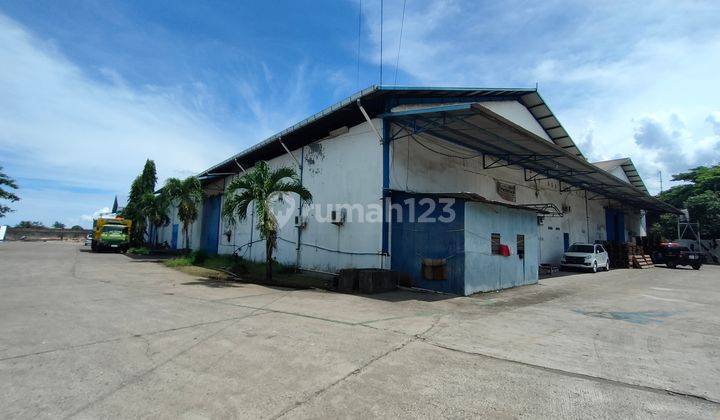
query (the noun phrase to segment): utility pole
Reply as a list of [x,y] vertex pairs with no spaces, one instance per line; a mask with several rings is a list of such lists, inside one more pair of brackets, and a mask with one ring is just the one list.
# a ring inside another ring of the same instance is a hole
[[658,173],[660,186],[660,193],[664,192],[663,191],[663,186],[662,173],[659,169]]

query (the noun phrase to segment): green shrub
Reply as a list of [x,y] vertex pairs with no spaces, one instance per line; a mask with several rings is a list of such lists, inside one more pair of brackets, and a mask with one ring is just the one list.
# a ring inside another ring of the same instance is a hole
[[143,255],[148,255],[150,254],[150,250],[148,248],[144,247],[132,247],[128,249],[128,253],[132,254]]
[[208,256],[206,252],[201,250],[197,250],[199,251],[195,251],[191,252],[189,258],[192,264],[202,266],[205,262],[207,260]]

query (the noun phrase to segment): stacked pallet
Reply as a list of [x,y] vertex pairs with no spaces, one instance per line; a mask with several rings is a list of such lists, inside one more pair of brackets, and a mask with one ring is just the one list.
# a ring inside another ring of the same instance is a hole
[[645,253],[643,246],[630,243],[625,243],[605,242],[603,245],[608,253],[610,261],[610,266],[613,268],[649,268],[654,266],[649,255]]
[[628,244],[623,244],[612,242],[605,242],[603,245],[607,252],[610,260],[610,266],[615,269],[616,268],[628,268],[632,266],[632,262],[629,258],[629,253]]
[[651,259],[650,255],[644,255],[638,254],[632,256],[632,267],[635,268],[642,269],[651,268],[655,266]]

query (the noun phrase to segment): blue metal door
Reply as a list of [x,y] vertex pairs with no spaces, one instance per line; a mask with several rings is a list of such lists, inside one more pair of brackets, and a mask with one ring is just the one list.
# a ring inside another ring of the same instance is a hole
[[210,255],[215,255],[218,251],[221,195],[207,197],[203,205],[201,241],[200,248]]
[[[464,201],[457,199],[450,206],[455,215],[452,221],[446,223],[437,221],[446,211],[445,204],[439,202],[437,197],[428,198],[419,193],[395,193],[392,198],[392,204],[396,210],[391,211],[391,268],[409,276],[414,286],[432,290],[463,295],[465,291],[464,218]],[[441,259],[446,261],[445,269],[446,279],[427,279],[423,273],[424,267],[422,262],[426,259]],[[424,220],[435,220],[428,223]]]
[[172,226],[171,247],[173,249],[177,249],[178,236],[179,226],[178,224],[173,224]]
[[608,241],[625,242],[624,212],[616,209],[605,208],[606,222],[606,235]]
[[566,253],[570,245],[570,242],[569,233],[565,233],[563,234],[564,244],[564,250]]

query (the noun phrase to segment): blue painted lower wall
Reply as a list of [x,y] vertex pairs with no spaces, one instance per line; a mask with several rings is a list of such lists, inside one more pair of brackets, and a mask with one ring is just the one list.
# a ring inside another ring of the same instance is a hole
[[[457,199],[451,205],[442,199],[425,197],[421,194],[393,193],[391,217],[391,268],[409,276],[416,287],[443,292],[464,295],[536,283],[538,279],[539,247],[537,218],[535,212]],[[423,277],[422,264],[424,258],[446,260],[446,280],[430,280]],[[510,246],[510,256],[492,255],[490,238],[492,233],[500,233],[501,243]],[[522,258],[518,254],[518,235],[523,235],[525,252]],[[449,213],[455,214],[451,221],[446,220]],[[439,221],[442,216],[446,222]]]
[[[464,287],[464,237],[463,233],[464,213],[464,201],[456,200],[448,207],[437,198],[430,198],[412,194],[392,194],[391,225],[391,269],[410,275],[414,286],[426,289],[463,295]],[[426,280],[422,274],[422,258],[446,259],[447,280]],[[451,211],[455,213],[452,221],[445,223],[436,220],[440,217],[449,216]],[[432,205],[433,211],[427,213]],[[435,221],[429,223],[428,219]]]
[[[465,212],[465,261],[464,294],[468,295],[473,293],[503,289],[522,285],[538,283],[539,247],[537,218],[534,212],[474,202],[467,202]],[[500,243],[510,246],[510,256],[493,255],[491,251],[491,237],[492,233],[500,233]],[[518,254],[518,235],[523,235],[525,252],[522,258]]]

